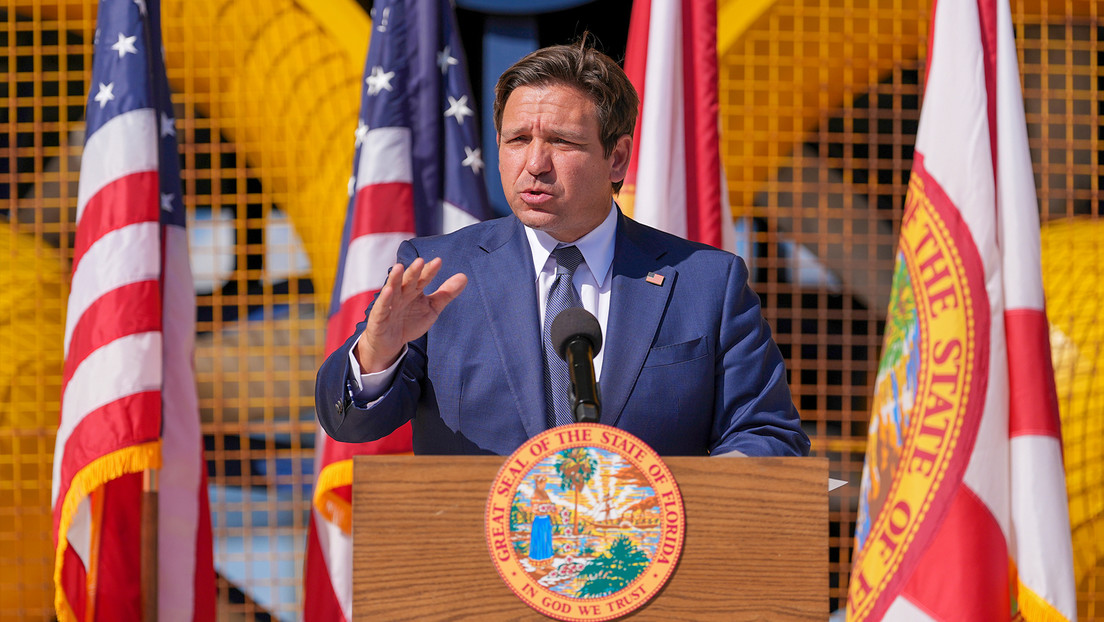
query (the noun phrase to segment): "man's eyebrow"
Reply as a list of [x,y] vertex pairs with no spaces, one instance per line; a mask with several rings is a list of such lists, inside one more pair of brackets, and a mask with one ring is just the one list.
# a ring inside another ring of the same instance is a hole
[[[585,143],[587,139],[587,133],[565,128],[554,128],[542,133],[550,137],[564,139],[578,143]],[[503,127],[500,131],[500,136],[512,138],[521,135],[528,135],[532,134],[531,128],[527,126],[520,126],[516,127]]]
[[567,139],[573,142],[581,143],[585,142],[587,137],[586,132],[582,132],[564,128],[550,132],[550,134],[556,137]]

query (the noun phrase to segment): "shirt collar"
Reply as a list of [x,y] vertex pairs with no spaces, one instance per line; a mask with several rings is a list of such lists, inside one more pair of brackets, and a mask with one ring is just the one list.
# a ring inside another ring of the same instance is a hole
[[535,278],[539,277],[553,250],[559,246],[573,245],[578,247],[591,273],[600,287],[604,285],[612,263],[615,248],[614,244],[617,221],[618,210],[614,208],[615,204],[611,201],[610,211],[601,224],[571,244],[563,244],[545,232],[525,227],[525,231],[533,257]]

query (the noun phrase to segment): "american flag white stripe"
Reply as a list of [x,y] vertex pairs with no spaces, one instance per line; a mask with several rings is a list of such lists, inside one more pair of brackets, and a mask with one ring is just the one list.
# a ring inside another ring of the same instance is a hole
[[127,226],[105,234],[88,249],[74,273],[68,304],[64,343],[64,352],[68,354],[73,331],[87,309],[105,294],[124,285],[144,281],[160,279],[161,245],[160,224],[155,221]]
[[638,0],[633,9],[625,66],[641,99],[634,149],[621,199],[634,219],[667,232],[736,252],[736,238],[720,154],[720,113],[717,90],[716,23],[716,3],[708,0]]
[[412,163],[409,154],[411,150],[411,130],[406,127],[384,127],[369,130],[366,134],[358,164],[355,187],[358,192],[368,186],[385,183],[411,183],[413,179]]
[[391,266],[401,242],[414,236],[412,232],[402,232],[398,233],[377,233],[364,235],[351,241],[347,253],[347,265],[356,266],[356,270],[346,270],[341,286],[340,299],[342,303],[356,295],[380,289],[385,281],[388,270]]
[[[160,391],[162,380],[161,356],[162,346],[160,332],[146,332],[131,335],[112,341],[95,350],[79,365],[63,391],[62,400],[62,409],[65,414],[58,425],[56,445],[64,448],[75,430],[88,414],[123,397],[145,391]],[[63,462],[56,459],[53,464],[52,504],[56,504],[63,485],[68,484],[60,479]],[[104,373],[111,369],[129,368],[134,373],[122,374]]]
[[156,111],[149,109],[140,109],[120,114],[103,124],[93,135],[89,136],[85,146],[85,152],[95,157],[82,158],[78,187],[77,220],[78,225],[90,199],[107,185],[130,174],[157,171],[158,161],[158,119]]
[[[358,163],[355,188],[358,194],[368,186],[392,183],[411,184],[413,179],[412,164],[409,155],[411,147],[411,133],[408,127],[384,127],[370,130],[365,134]],[[378,290],[383,285],[388,270],[401,242],[414,236],[414,231],[376,232],[366,233],[350,240],[345,263],[350,268],[344,272],[340,290],[340,303],[344,302],[357,295]],[[410,209],[406,206],[395,205],[392,209]]]
[[478,222],[480,221],[474,217],[468,212],[447,201],[442,201],[442,210],[443,214],[442,229],[444,233],[449,233]]
[[[329,573],[331,577],[352,577],[352,555],[353,543],[351,534],[347,534],[337,525],[325,519],[317,509],[311,508],[315,518],[315,525],[320,547]],[[352,613],[352,581],[337,580],[330,583],[345,621],[353,620]],[[320,431],[320,435],[325,436],[325,433]],[[321,448],[317,455],[322,455]]]
[[78,556],[87,564],[90,557],[91,539],[91,518],[89,501],[86,496],[79,504],[74,514],[73,521],[67,535],[68,542]]

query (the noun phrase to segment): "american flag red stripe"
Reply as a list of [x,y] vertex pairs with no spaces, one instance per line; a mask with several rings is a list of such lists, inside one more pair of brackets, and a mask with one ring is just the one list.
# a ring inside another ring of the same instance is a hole
[[[345,301],[336,313],[331,316],[328,323],[336,323],[340,322],[342,326],[350,325],[354,326],[364,317],[364,311],[374,298],[378,290],[372,290],[353,295]],[[335,332],[327,331],[325,345],[326,352],[332,352],[346,340]]]
[[195,299],[189,264],[174,133],[166,130],[171,108],[161,55],[158,3],[150,0],[143,3],[104,2],[100,7],[78,196],[74,259],[65,333],[62,402],[53,467],[56,609],[59,620],[141,619],[140,580],[145,571],[140,565],[142,470],[159,469],[158,598],[160,619],[207,620],[214,618],[214,573],[206,479],[193,370]]
[[[408,181],[377,184],[365,187],[356,193],[355,217],[352,234],[354,240],[366,235],[380,233],[399,233],[410,236],[415,228],[413,209],[413,187]],[[390,205],[394,208],[384,210],[371,208],[380,205]]]
[[[69,443],[67,460],[60,466],[59,477],[64,481],[70,481],[83,469],[100,457],[134,444],[156,442],[160,434],[158,422],[149,417],[132,417],[129,413],[158,412],[161,404],[161,394],[156,389],[132,393],[119,398],[88,413],[74,429],[72,435],[80,439],[80,443]],[[129,426],[119,426],[119,420],[128,421]],[[55,525],[60,519],[60,515],[55,515]]]
[[[159,218],[158,189],[158,177],[156,171],[147,171],[128,175],[117,183],[106,186],[93,196],[85,208],[80,218],[81,225],[76,232],[74,243],[73,271],[75,272],[87,250],[107,233],[144,222],[157,222]],[[121,204],[135,205],[135,209],[121,211],[114,207]]]
[[[327,325],[326,354],[331,353],[349,337],[383,283],[401,242],[414,236],[444,233],[489,216],[475,123],[444,116],[451,104],[447,99],[472,101],[453,10],[448,0],[384,0],[375,2],[374,13],[389,15],[373,31],[365,66],[361,113],[357,130],[354,174],[330,316]],[[304,619],[332,621],[352,619],[352,544],[350,532],[352,456],[363,454],[411,452],[411,426],[405,425],[389,436],[371,443],[350,444],[333,441],[319,427],[316,448],[318,470],[307,547]],[[425,112],[439,110],[438,120]]]
[[[316,454],[320,457],[308,545],[307,586],[304,614],[306,620],[351,620],[352,587],[351,582],[351,460],[356,455],[411,452],[411,427],[407,424],[388,437],[369,443],[357,444],[341,443],[328,438],[319,430]],[[403,232],[403,226],[414,224],[413,191],[410,182],[388,182],[360,187],[352,200],[351,235],[343,260],[342,280],[335,285],[341,303],[327,322],[327,355],[343,343],[364,315],[364,311],[383,283],[388,269],[393,264],[400,242],[414,236],[413,225]],[[378,162],[409,161],[408,145],[389,140],[394,133],[388,128],[378,134],[368,131],[358,157]],[[325,566],[325,574],[312,574],[316,569]],[[381,134],[384,140],[375,140]]]
[[144,300],[158,300],[159,290],[157,281],[145,280],[123,285],[107,292],[98,298],[88,307],[74,327],[64,368],[62,386],[67,386],[79,363],[84,361],[90,354],[104,344],[129,335],[159,331],[161,323],[161,308],[155,305],[135,303]]
[[[150,281],[160,282],[161,256],[160,225],[155,221],[145,221],[104,233],[90,246],[79,264],[74,267],[69,297],[64,346],[67,354],[74,329],[90,306],[100,297],[115,289],[135,282]],[[155,298],[152,302],[138,301],[131,304],[153,304],[159,308],[160,300]]]

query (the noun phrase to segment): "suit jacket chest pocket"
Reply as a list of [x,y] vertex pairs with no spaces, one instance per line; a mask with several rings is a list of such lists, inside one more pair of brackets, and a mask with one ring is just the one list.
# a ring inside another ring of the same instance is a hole
[[650,368],[674,365],[699,359],[704,357],[711,356],[711,345],[708,336],[703,336],[696,339],[675,344],[652,347],[644,363],[644,367]]
[[688,455],[702,454],[708,446],[714,408],[715,382],[714,359],[712,341],[708,335],[688,341],[655,347],[650,350],[634,386],[631,398],[616,425],[640,437],[661,453]]

